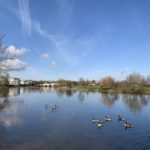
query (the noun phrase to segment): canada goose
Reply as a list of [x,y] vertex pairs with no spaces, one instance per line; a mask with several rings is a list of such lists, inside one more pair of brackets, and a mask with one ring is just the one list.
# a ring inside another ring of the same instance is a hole
[[52,109],[54,110],[58,108],[54,105],[52,105],[51,108]]
[[103,119],[106,121],[111,121],[111,118],[108,116],[107,116]]
[[93,117],[92,122],[95,123],[99,123],[99,120]]
[[125,121],[125,118],[120,116],[119,114],[118,116],[118,121]]
[[56,110],[58,109],[52,106],[51,108],[50,108],[52,112],[58,111]]
[[124,124],[125,128],[133,128],[136,127],[132,124],[128,123],[124,120],[125,123]]
[[104,123],[103,123],[99,121],[97,124],[97,125],[99,128],[104,127]]
[[60,106],[55,105],[51,105],[51,108],[56,109]]

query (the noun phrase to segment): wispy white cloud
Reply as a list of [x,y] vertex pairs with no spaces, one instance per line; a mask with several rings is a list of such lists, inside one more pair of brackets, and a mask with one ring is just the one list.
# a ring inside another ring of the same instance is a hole
[[[58,55],[61,55],[63,59],[63,61],[64,61],[71,65],[75,65],[79,63],[81,59],[85,57],[89,52],[91,47],[91,45],[94,41],[91,40],[93,39],[79,39],[69,38],[64,36],[60,38],[58,38],[60,39],[55,42],[55,46],[57,47]],[[88,40],[89,42],[89,43],[87,42]]]
[[121,73],[124,74],[125,74],[130,70],[126,67],[124,67]]
[[50,64],[51,69],[52,68],[56,68],[57,66],[56,62],[54,61],[53,60]]
[[41,53],[43,54],[40,54],[42,58],[49,58],[49,54],[45,53]]
[[74,9],[75,1],[73,0],[56,0],[57,4],[59,8],[59,16],[61,24],[61,32],[63,32],[68,29],[69,24],[70,26],[70,22],[72,15],[72,13]]
[[19,9],[21,22],[22,24],[22,28],[23,32],[28,34],[29,36],[31,34],[32,26],[32,20],[30,15],[29,2],[28,0],[18,0]]
[[[58,36],[50,34],[45,30],[41,28],[41,25],[39,21],[34,21],[33,23],[34,27],[34,31],[38,33],[38,34],[44,38],[45,38],[51,41],[53,45],[54,46],[56,51],[55,52],[57,56],[60,55],[63,61],[71,65],[76,65],[79,61],[82,58],[88,53],[90,48],[94,41],[93,39],[84,39],[78,40],[69,38],[65,36]],[[78,49],[82,49],[83,50],[79,52],[81,53],[75,53],[80,50]]]
[[[40,35],[42,37],[47,39],[51,42],[53,47],[54,47],[53,51],[58,58],[60,56],[62,61],[69,64],[70,65],[74,65],[78,64],[81,59],[87,55],[91,46],[92,43],[93,45],[93,39],[83,39],[77,40],[71,37],[70,37],[63,35],[59,35],[59,33],[54,35],[42,28],[41,24],[38,20],[34,19],[33,20],[30,14],[29,5],[29,4],[28,0],[18,0],[19,4],[20,15],[21,17],[22,26],[25,31],[26,29],[28,34],[30,34],[32,30],[33,31]],[[60,6],[60,13],[61,11],[64,16],[69,16],[67,17],[66,17],[65,21],[63,19],[63,22],[66,22],[65,28],[64,31],[66,29],[68,24],[69,24],[70,17],[69,17],[72,11],[73,7],[73,1],[63,0],[64,1],[57,0],[57,2]],[[60,17],[63,18],[65,17]]]
[[[54,37],[51,35],[46,31],[41,28],[41,25],[39,21],[38,20],[34,20],[33,22],[32,20],[32,25],[34,26],[33,31],[37,33],[43,37],[48,38],[52,38]],[[51,37],[51,36],[52,36],[52,37]]]

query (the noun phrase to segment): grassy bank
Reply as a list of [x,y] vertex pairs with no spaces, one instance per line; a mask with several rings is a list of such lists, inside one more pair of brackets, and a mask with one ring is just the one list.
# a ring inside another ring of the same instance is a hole
[[110,89],[106,88],[102,88],[99,86],[75,86],[71,87],[58,87],[59,89],[70,90],[88,92],[96,92],[111,93],[118,93],[122,94],[120,93],[124,94],[122,93],[129,94],[136,94],[140,95],[138,94],[145,95],[150,95],[150,87],[144,87],[142,91],[138,92],[130,91],[125,92],[121,90],[123,89],[119,88],[108,88]]

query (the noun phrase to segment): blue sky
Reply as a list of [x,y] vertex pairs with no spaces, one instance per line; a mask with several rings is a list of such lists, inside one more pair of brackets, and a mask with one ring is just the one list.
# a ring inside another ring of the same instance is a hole
[[[34,79],[38,80],[42,79],[49,80],[56,80],[61,78],[66,79],[78,80],[81,76],[87,79],[95,79],[97,80],[104,76],[111,75],[117,79],[121,79],[132,72],[138,72],[144,75],[148,75],[150,67],[149,63],[150,49],[150,12],[149,8],[150,4],[150,0],[12,0],[0,0],[0,35],[6,35],[2,44],[6,47],[13,46],[17,51],[26,49],[18,59],[19,63],[15,65],[14,69],[10,71],[10,75],[24,79]],[[23,68],[14,70],[21,64],[23,64]]]

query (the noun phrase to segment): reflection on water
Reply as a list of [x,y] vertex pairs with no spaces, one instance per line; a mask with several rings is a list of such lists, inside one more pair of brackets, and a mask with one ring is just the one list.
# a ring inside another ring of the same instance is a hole
[[[150,133],[149,125],[150,119],[149,115],[150,105],[149,106],[150,96],[146,95],[129,95],[125,94],[94,93],[77,91],[73,91],[69,89],[63,89],[23,87],[5,88],[0,87],[0,149],[15,150],[26,149],[30,150],[37,149],[42,149],[47,150],[51,149],[68,150],[84,149],[89,150],[93,149],[97,150],[99,149],[122,150],[139,150],[150,149],[150,143],[149,139]],[[111,121],[106,123],[104,127],[100,129],[93,125],[91,120],[93,116],[97,117],[103,121],[106,114],[108,114],[112,117]],[[130,122],[136,125],[134,129],[124,130],[124,122],[118,122],[117,117],[118,113],[123,116]],[[53,114],[50,108],[45,109],[45,104],[49,105],[54,104],[58,105],[59,107]],[[142,112],[137,114],[132,112]]]
[[103,104],[109,107],[112,107],[110,106],[114,105],[115,101],[116,101],[119,99],[119,95],[115,94],[102,93],[101,96],[101,98],[99,99],[101,99]]
[[77,91],[69,89],[58,88],[56,91],[56,92],[59,97],[68,96],[68,97],[73,96],[73,93],[74,95]]
[[24,122],[23,121],[22,119],[23,119],[19,113],[20,110],[22,105],[23,105],[23,101],[21,100],[17,101],[11,100],[7,98],[0,98],[0,113],[1,111],[0,118],[0,122],[3,126],[7,127],[11,127],[13,125],[20,125]]
[[0,97],[4,97],[3,98],[7,97],[9,92],[9,88],[5,87],[0,87]]
[[5,127],[10,127],[14,125],[18,125],[22,124],[23,121],[22,118],[19,113],[18,113],[21,108],[21,107],[23,104],[23,100],[11,100],[12,96],[16,96],[20,94],[20,88],[17,87],[13,88],[8,88],[4,87],[3,89],[1,86],[0,99],[0,113],[1,111],[0,118],[0,123]]
[[3,125],[3,126],[8,127],[10,127],[14,125],[21,125],[23,122],[22,117],[18,114],[20,107],[20,103],[13,103],[8,106],[4,107],[3,112],[4,113],[0,116],[0,120]]
[[[137,111],[141,111],[142,108],[147,105],[150,101],[150,96],[148,95],[135,95],[121,94],[123,95],[116,94],[104,93],[100,93],[100,99],[103,104],[109,107],[112,107],[115,103],[117,101],[121,99],[124,103],[130,110],[135,112]],[[36,93],[52,92],[56,92],[57,94],[57,96],[61,97],[65,96],[70,97],[74,95],[78,91],[67,89],[68,90],[61,88],[57,89],[46,87],[35,88],[33,87],[16,87],[10,88],[4,87],[0,87],[0,109],[4,108],[2,102],[6,103],[7,102],[9,97],[16,96],[25,93],[31,93],[38,92]],[[78,97],[79,101],[84,101],[85,97],[85,93],[87,95],[90,93],[88,92],[83,92],[79,91],[78,93]],[[4,100],[5,99],[7,100],[4,101]]]
[[123,95],[122,97],[123,101],[126,105],[131,110],[135,112],[137,111],[141,111],[143,107],[147,105],[150,101],[150,97],[148,96],[143,96],[145,95],[140,96],[134,95]]
[[85,97],[84,92],[79,91],[78,98],[79,96],[79,101],[82,101],[80,102],[84,101]]

